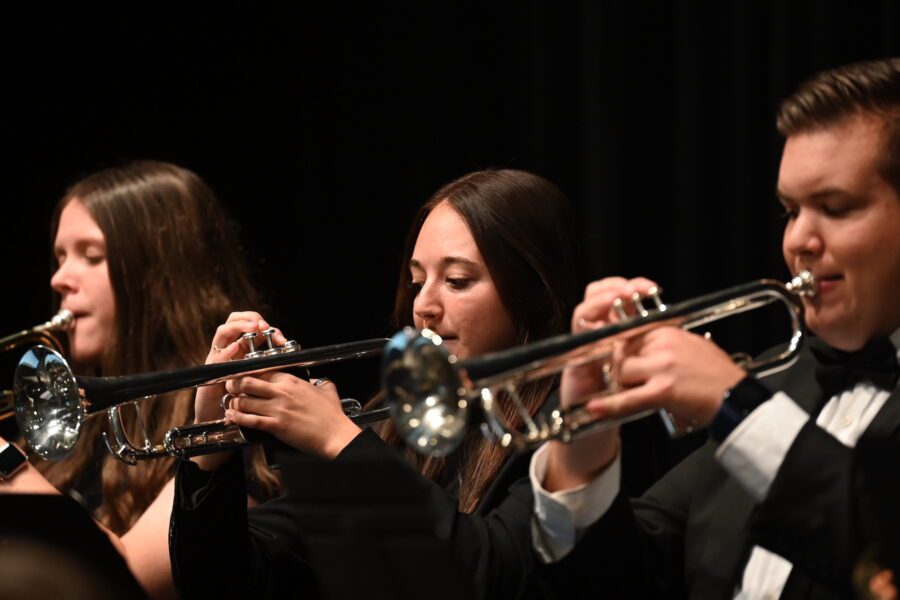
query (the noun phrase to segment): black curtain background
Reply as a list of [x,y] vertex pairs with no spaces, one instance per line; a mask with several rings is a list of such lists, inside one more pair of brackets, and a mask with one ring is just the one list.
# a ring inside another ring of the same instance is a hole
[[[201,4],[148,3],[145,8],[65,9],[42,5],[5,20],[3,38],[5,115],[2,131],[6,150],[3,335],[47,319],[49,312],[49,216],[67,186],[89,172],[127,159],[150,158],[172,161],[196,171],[212,185],[243,229],[242,241],[276,314],[269,319],[308,346],[385,335],[403,240],[413,212],[438,186],[468,171],[489,166],[531,169],[559,184],[575,204],[595,275],[647,275],[664,284],[669,302],[762,276],[782,277],[779,208],[773,195],[781,144],[773,128],[776,103],[812,72],[848,61],[900,54],[900,12],[897,1],[828,3],[815,1],[699,2],[531,1],[513,3],[469,2],[320,3],[277,7],[228,2]],[[749,323],[726,337],[757,351],[773,340]]]

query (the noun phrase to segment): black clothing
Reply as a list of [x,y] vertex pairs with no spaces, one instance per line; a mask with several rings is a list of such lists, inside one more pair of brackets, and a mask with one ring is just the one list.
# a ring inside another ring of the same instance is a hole
[[[608,512],[588,530],[572,552],[561,561],[544,567],[544,572],[559,593],[589,590],[597,597],[731,598],[735,593],[754,544],[787,558],[794,565],[781,597],[824,599],[851,595],[851,571],[862,553],[883,534],[869,519],[870,498],[882,496],[885,484],[897,487],[900,473],[884,476],[884,470],[871,468],[882,456],[900,455],[900,391],[895,389],[853,449],[845,445],[816,425],[814,416],[803,427],[788,452],[765,499],[759,504],[715,459],[716,444],[712,440],[668,474],[640,498],[631,501],[621,492]],[[828,397],[815,377],[816,361],[807,348],[794,366],[765,380],[768,387],[786,392],[801,408],[815,415]]]
[[[183,597],[202,596],[272,598],[314,598],[323,593],[305,543],[309,531],[302,524],[309,523],[316,507],[290,492],[279,498],[247,511],[245,485],[239,460],[234,459],[212,474],[201,472],[192,462],[182,462],[177,473],[175,502],[170,532],[170,545],[174,579]],[[534,574],[536,561],[531,540],[532,491],[527,473],[531,453],[510,456],[473,514],[458,513],[456,496],[407,467],[398,453],[386,445],[373,431],[364,429],[334,460],[335,465],[351,461],[402,464],[406,485],[415,493],[423,492],[429,512],[434,516],[435,529],[446,537],[447,550],[470,598],[519,598],[546,597],[545,590]],[[352,490],[356,485],[362,497],[373,484],[362,477],[353,477],[344,482]],[[433,569],[444,574],[448,566],[415,561],[408,566],[418,571]],[[353,564],[347,565],[348,578],[353,576]]]
[[[0,498],[0,509],[4,517],[0,520],[0,545],[24,542],[38,546],[19,546],[20,551],[34,552],[34,560],[47,559],[38,549],[44,547],[60,553],[64,559],[76,566],[80,574],[78,580],[58,582],[60,588],[70,585],[90,585],[109,593],[103,597],[143,599],[147,597],[131,573],[124,558],[112,544],[107,534],[100,529],[85,510],[73,499],[60,495],[50,495],[2,494]],[[59,576],[51,564],[44,564],[48,577]],[[19,558],[25,560],[25,555],[20,554]]]

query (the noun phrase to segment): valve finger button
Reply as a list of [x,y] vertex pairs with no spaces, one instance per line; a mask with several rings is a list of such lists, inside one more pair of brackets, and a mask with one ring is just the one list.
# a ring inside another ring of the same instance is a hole
[[283,345],[277,349],[278,352],[283,353],[295,352],[301,349],[301,346],[294,340],[289,340]]
[[273,337],[277,330],[273,328],[269,328],[260,332],[265,338],[265,343],[266,347],[261,352],[263,356],[270,356],[279,353],[278,349],[274,343]]
[[643,305],[641,296],[639,292],[634,292],[631,297],[632,304],[634,305],[637,310],[638,314],[642,317],[648,316],[648,312]]
[[657,286],[652,286],[648,291],[648,297],[654,302],[656,310],[663,311],[667,309],[666,305],[662,302],[661,297],[662,290]]
[[612,306],[619,319],[623,321],[628,319],[627,313],[624,307],[624,301],[620,298],[616,298],[613,302]]
[[258,357],[262,355],[262,351],[256,349],[254,341],[257,335],[257,334],[253,332],[249,332],[241,335],[241,339],[247,343],[248,347],[248,351],[245,356],[245,358],[254,358]]

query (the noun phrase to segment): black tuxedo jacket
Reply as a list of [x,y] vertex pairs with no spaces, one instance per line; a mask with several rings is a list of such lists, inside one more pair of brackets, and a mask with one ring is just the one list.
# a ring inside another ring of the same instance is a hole
[[[883,539],[887,517],[871,509],[886,494],[895,494],[900,482],[900,469],[883,468],[900,456],[900,392],[895,390],[853,449],[845,446],[815,424],[815,415],[802,429],[789,450],[765,500],[760,505],[714,460],[715,444],[710,441],[663,478],[639,499],[629,501],[621,492],[608,512],[588,530],[573,552],[558,563],[545,567],[545,575],[557,591],[582,598],[585,589],[595,590],[593,597],[618,598],[652,597],[671,598],[733,598],[754,544],[779,554],[795,565],[781,597],[785,599],[850,597],[852,567],[870,545],[897,542]],[[814,377],[815,360],[807,350],[791,368],[764,380],[771,389],[783,391],[808,412],[814,412],[825,396]]]
[[[264,505],[246,510],[246,490],[240,460],[234,459],[210,477],[188,462],[179,466],[170,532],[170,548],[175,582],[183,597],[316,598],[335,588],[319,579],[326,570],[334,573],[333,564],[322,565],[322,561],[342,561],[311,541],[325,530],[359,527],[366,520],[358,518],[348,526],[348,514],[360,515],[359,506],[348,502],[347,498],[363,498],[384,508],[381,514],[389,514],[391,505],[399,507],[395,488],[385,495],[378,490],[379,483],[358,472],[341,481],[338,492],[323,490],[317,477],[308,477],[309,491],[288,471],[289,493]],[[382,525],[388,533],[400,531],[400,544],[409,520],[424,516],[415,506],[426,507],[438,547],[430,545],[404,565],[412,577],[429,582],[431,589],[418,590],[417,597],[514,598],[547,597],[547,591],[536,575],[537,560],[532,550],[531,521],[533,498],[527,471],[531,454],[516,454],[506,462],[473,515],[457,512],[455,494],[429,481],[407,466],[399,455],[370,430],[365,430],[331,463],[320,463],[320,474],[339,473],[343,464],[378,472],[380,465],[393,465],[391,485],[410,491],[409,519],[389,518]],[[366,570],[365,557],[344,557],[345,578],[363,578]],[[404,597],[396,590],[374,580],[367,597]],[[430,557],[442,555],[451,558],[438,565]],[[371,526],[358,537],[367,541]]]

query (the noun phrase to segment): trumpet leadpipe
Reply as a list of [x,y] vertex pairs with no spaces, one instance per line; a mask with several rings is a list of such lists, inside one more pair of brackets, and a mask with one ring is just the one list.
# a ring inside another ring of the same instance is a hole
[[[619,304],[620,322],[574,334],[563,334],[520,347],[459,361],[443,347],[439,336],[429,331],[404,330],[393,337],[383,359],[383,387],[402,434],[410,445],[423,453],[440,456],[452,452],[462,439],[472,414],[480,415],[482,431],[505,446],[527,447],[552,439],[567,441],[586,430],[612,424],[591,422],[576,408],[570,411],[556,411],[549,421],[534,418],[518,403],[515,389],[520,384],[559,373],[565,368],[597,360],[608,362],[615,344],[664,326],[672,326],[693,330],[706,324],[775,303],[781,303],[788,313],[791,330],[786,349],[764,359],[742,362],[742,368],[758,374],[767,374],[787,367],[795,361],[805,335],[801,297],[815,294],[817,287],[812,273],[803,272],[787,283],[766,279],[736,286],[672,305],[663,304],[656,289],[649,296],[654,305],[633,302],[638,316],[629,316],[624,301]],[[501,391],[511,396],[525,427],[524,431],[512,429],[495,398]],[[625,419],[629,421],[644,415],[634,415]]]
[[58,460],[69,454],[78,438],[84,417],[106,410],[111,423],[111,436],[106,440],[110,450],[124,460],[126,455],[135,460],[161,455],[160,445],[145,441],[137,446],[129,444],[119,421],[118,408],[142,398],[224,382],[233,378],[293,367],[312,367],[381,354],[386,339],[378,338],[302,350],[294,343],[277,353],[232,361],[159,372],[112,377],[76,377],[63,357],[53,349],[40,345],[30,349],[22,358],[16,371],[14,385],[16,416],[20,431],[34,451],[45,459]]

